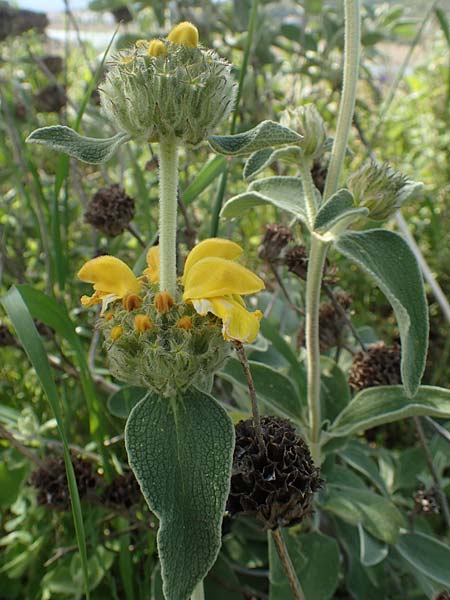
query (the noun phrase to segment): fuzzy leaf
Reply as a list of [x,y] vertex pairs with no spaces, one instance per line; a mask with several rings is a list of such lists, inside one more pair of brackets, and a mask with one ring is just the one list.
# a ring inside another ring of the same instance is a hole
[[400,536],[396,546],[396,548],[403,558],[416,570],[445,586],[450,588],[450,548],[446,545],[431,537],[422,533],[417,532],[415,533],[406,533]]
[[329,232],[333,237],[339,234],[353,222],[363,216],[367,216],[369,212],[367,208],[363,207],[355,207],[353,196],[347,189],[340,189],[318,210],[315,220],[314,229],[321,233]]
[[305,202],[302,183],[300,178],[294,177],[271,177],[257,180],[251,183],[247,192],[238,195],[228,200],[222,209],[221,216],[231,218],[241,215],[243,211],[247,210],[256,206],[271,204],[294,215],[301,220],[306,223],[306,213]]
[[244,169],[243,175],[244,179],[249,180],[254,177],[265,168],[277,160],[281,160],[289,164],[298,164],[303,154],[302,149],[297,146],[287,146],[289,147],[275,149],[271,148],[266,148],[253,153],[247,160]]
[[168,398],[149,395],[138,403],[131,412],[126,426],[125,437],[129,461],[150,508],[159,517],[158,547],[166,600],[188,600],[198,582],[202,580],[214,563],[221,545],[221,524],[229,489],[229,484],[234,443],[234,428],[226,413],[211,396],[195,389],[189,389],[177,398]]
[[407,395],[411,397],[417,392],[425,366],[428,338],[428,313],[423,281],[416,259],[405,240],[398,234],[382,229],[376,229],[360,232],[345,233],[336,242],[336,247],[339,251],[358,265],[372,277],[391,303],[396,317],[400,333],[402,350],[401,371],[403,384]]
[[220,136],[209,136],[208,141],[213,150],[221,154],[237,156],[242,155],[247,155],[262,149],[290,144],[299,144],[303,139],[303,137],[291,129],[273,121],[267,120],[262,122],[252,129],[245,132],[234,135]]
[[29,143],[35,143],[44,145],[54,150],[65,153],[87,163],[94,164],[104,163],[110,159],[118,149],[120,145],[128,141],[130,137],[127,133],[121,132],[112,137],[104,139],[93,138],[80,135],[72,129],[66,126],[51,126],[38,129],[32,132],[28,137],[26,141]]
[[442,388],[429,386],[421,386],[412,400],[407,396],[402,386],[380,386],[366,389],[356,394],[352,401],[339,415],[325,435],[333,437],[342,437],[380,425],[413,416],[427,416],[443,418],[450,418],[450,390]]

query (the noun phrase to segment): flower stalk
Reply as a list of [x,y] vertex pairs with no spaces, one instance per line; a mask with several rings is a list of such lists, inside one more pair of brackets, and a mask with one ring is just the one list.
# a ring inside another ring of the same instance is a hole
[[178,146],[176,138],[161,138],[160,143],[159,168],[160,204],[159,217],[159,237],[160,259],[160,279],[159,283],[160,291],[166,291],[175,297],[176,289],[176,244],[177,222],[177,196],[178,174]]
[[295,600],[305,600],[304,594],[294,568],[280,529],[270,531],[281,563],[284,570],[293,594]]

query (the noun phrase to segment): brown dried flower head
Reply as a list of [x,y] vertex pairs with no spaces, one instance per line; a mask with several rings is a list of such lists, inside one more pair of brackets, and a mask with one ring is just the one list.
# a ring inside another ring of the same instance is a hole
[[84,216],[86,222],[108,237],[115,237],[121,234],[129,225],[134,216],[135,208],[135,203],[117,183],[109,187],[99,189],[93,197],[86,210]]
[[384,342],[380,341],[367,347],[366,351],[359,351],[353,358],[353,362],[350,369],[348,382],[351,387],[356,391],[371,387],[383,385],[396,385],[401,383],[400,363],[401,359],[400,347],[397,344],[391,347],[385,346]]

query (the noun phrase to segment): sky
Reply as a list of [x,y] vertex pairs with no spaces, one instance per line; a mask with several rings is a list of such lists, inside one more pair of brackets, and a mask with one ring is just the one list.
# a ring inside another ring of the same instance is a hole
[[[63,0],[16,0],[16,2],[11,2],[11,4],[17,4],[20,8],[38,11],[41,12],[45,12],[64,11],[64,4]],[[70,6],[72,10],[79,10],[87,7],[89,0],[70,0]]]

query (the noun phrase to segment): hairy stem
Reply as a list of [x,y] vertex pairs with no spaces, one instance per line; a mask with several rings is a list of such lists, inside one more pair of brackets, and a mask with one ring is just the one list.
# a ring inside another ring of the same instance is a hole
[[237,341],[234,343],[237,355],[243,367],[248,387],[251,400],[253,418],[253,422],[259,445],[262,450],[265,446],[261,427],[261,423],[255,388],[250,368],[243,344]]
[[310,433],[309,438],[312,455],[316,464],[320,466],[319,444],[321,425],[320,386],[320,354],[319,331],[319,312],[321,283],[328,245],[312,234],[306,286],[306,324],[305,328],[307,363],[307,378],[308,384],[307,395]]
[[280,528],[271,532],[279,558],[286,575],[295,599],[296,600],[305,600],[305,597],[291,560],[289,553],[281,533]]
[[360,51],[360,5],[359,0],[345,0],[345,42],[344,55],[343,86],[337,122],[335,138],[329,164],[324,193],[325,201],[337,191],[346,151],[347,143],[352,121],[356,97],[356,90],[358,78]]
[[160,202],[159,211],[159,235],[160,257],[160,291],[166,291],[174,296],[176,291],[176,243],[177,221],[177,196],[178,174],[178,155],[177,142],[175,138],[162,138],[160,142],[159,169]]

